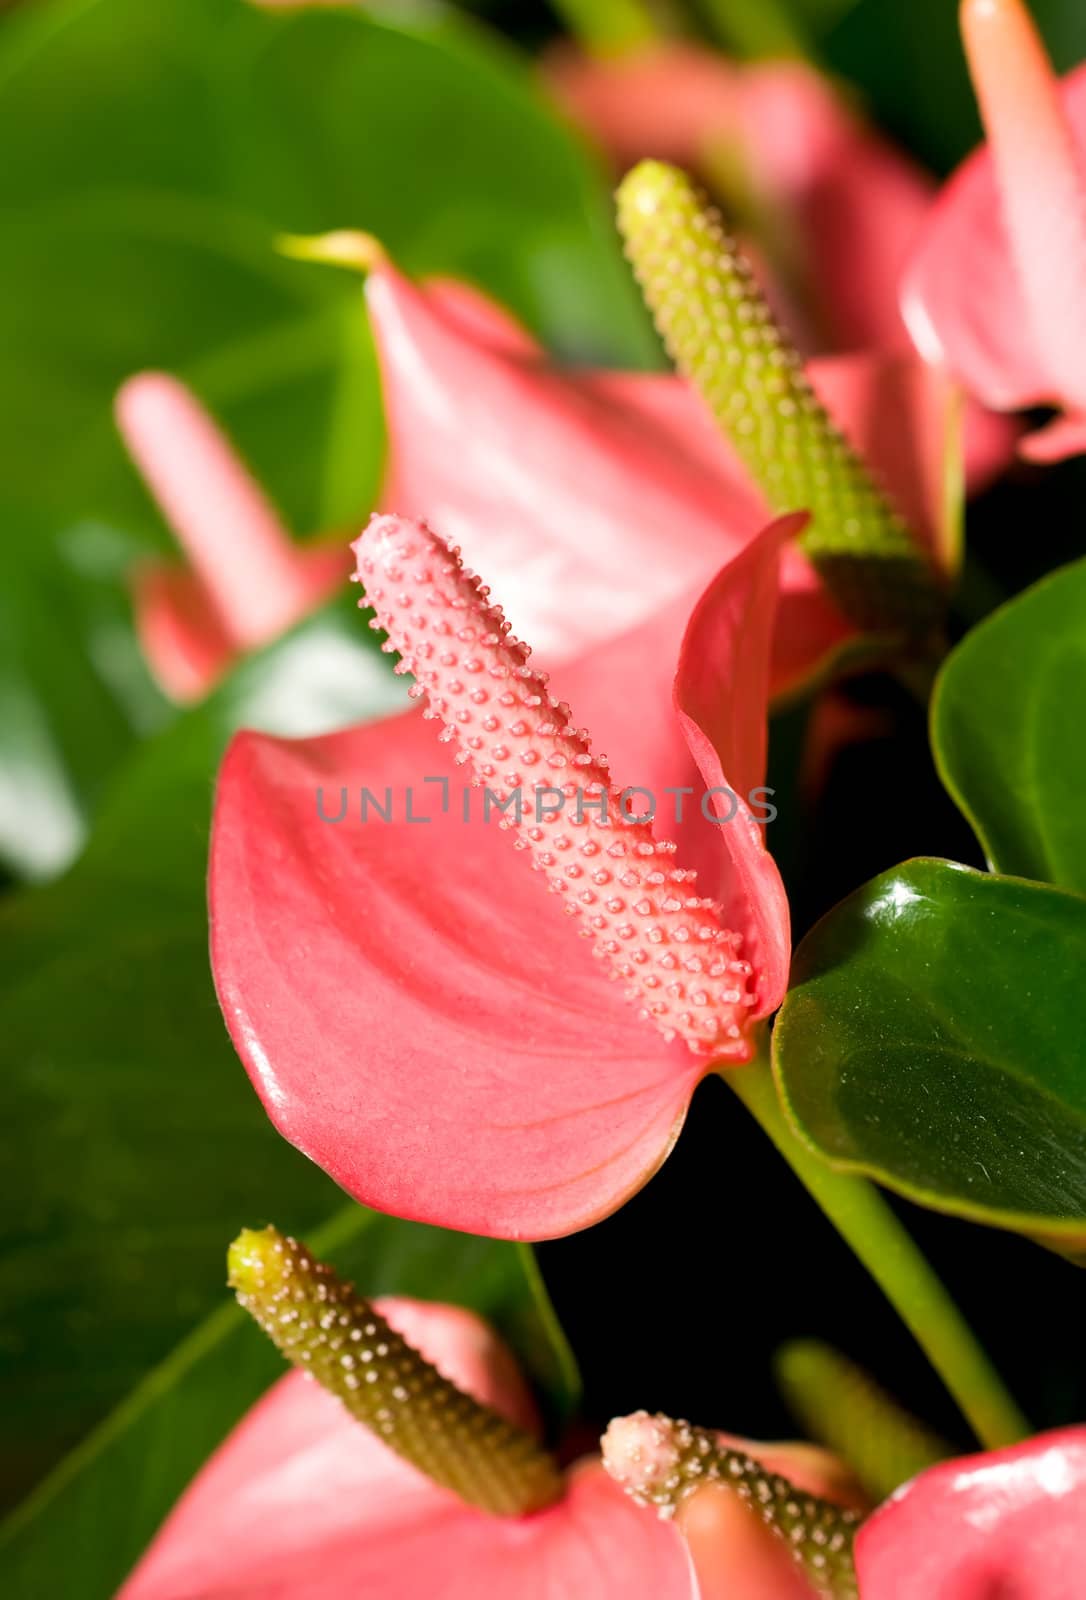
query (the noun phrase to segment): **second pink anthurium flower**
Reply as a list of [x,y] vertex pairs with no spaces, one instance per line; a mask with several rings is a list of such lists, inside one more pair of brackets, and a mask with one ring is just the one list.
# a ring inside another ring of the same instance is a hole
[[696,1083],[716,1063],[750,1059],[754,1026],[783,1000],[790,946],[786,897],[760,827],[770,649],[780,546],[805,520],[793,515],[755,538],[704,591],[563,667],[554,684],[532,666],[483,587],[423,524],[377,517],[355,546],[365,591],[428,709],[301,744],[243,733],[230,748],[220,779],[211,860],[212,955],[219,995],[233,1039],[277,1127],[360,1201],[388,1212],[484,1234],[541,1239],[573,1231],[611,1212],[644,1183],[670,1150]]
[[676,1531],[647,1517],[608,1479],[597,1457],[563,1471],[541,1446],[534,1403],[510,1353],[485,1322],[458,1307],[405,1300],[363,1301],[296,1242],[269,1231],[243,1234],[232,1251],[232,1278],[243,1302],[298,1368],[269,1390],[200,1471],[121,1590],[118,1600],[469,1600],[694,1600],[698,1591]]

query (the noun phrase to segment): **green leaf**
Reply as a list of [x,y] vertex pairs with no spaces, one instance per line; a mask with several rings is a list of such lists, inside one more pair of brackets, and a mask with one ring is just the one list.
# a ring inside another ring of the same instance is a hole
[[[190,1478],[267,1386],[287,1369],[275,1348],[235,1306],[223,1303],[173,1352],[0,1530],[0,1546],[9,1594],[79,1595],[84,1600],[109,1600]],[[369,1296],[396,1293],[471,1306],[525,1348],[523,1335],[531,1331],[538,1358],[532,1375],[565,1401],[573,1401],[576,1375],[563,1340],[547,1330],[554,1317],[540,1288],[531,1249],[388,1218],[352,1205],[310,1237],[314,1250],[329,1258]],[[224,1246],[215,1262],[217,1278],[223,1278]]]
[[932,860],[916,860],[877,877],[838,906],[802,941],[794,961],[792,986],[773,1033],[777,1082],[794,1125],[819,1155],[840,1169],[862,1172],[924,1206],[1025,1234],[1069,1253],[1086,1251],[1086,1076],[1082,1071],[1082,1040],[1086,1032],[1086,902],[1073,894]]
[[556,349],[601,362],[654,361],[657,351],[616,237],[602,171],[550,108],[515,51],[449,9],[434,5],[400,26],[365,14],[364,8],[310,9],[264,19],[262,34],[237,52],[221,83],[234,165],[230,193],[289,232],[314,233],[351,225],[376,234],[411,272],[462,273],[500,297]]
[[[610,224],[601,174],[540,98],[521,63],[481,32],[442,16],[409,30],[373,20],[360,8],[275,15],[237,0],[200,0],[149,7],[141,0],[52,0],[0,30],[0,143],[21,153],[0,175],[0,205],[17,208],[0,261],[0,470],[8,493],[74,512],[148,520],[109,424],[112,395],[124,375],[153,364],[187,375],[215,408],[295,527],[307,530],[359,519],[372,501],[382,444],[374,362],[358,332],[359,290],[352,280],[275,259],[274,233],[366,226],[411,270],[470,274],[558,345],[600,359],[652,359],[652,342]],[[58,439],[65,440],[65,471],[56,472]]]
[[[179,372],[211,404],[295,527],[308,529],[358,519],[373,499],[384,445],[377,380],[357,285],[278,258],[268,226],[247,221],[211,202],[184,197],[118,192],[59,202],[7,226],[0,275],[0,340],[6,359],[0,390],[0,461],[8,494],[69,517],[94,513],[138,534],[144,547],[168,549],[169,541],[129,465],[112,421],[112,397],[126,376],[149,365]],[[338,412],[346,394],[351,400],[347,438]],[[65,439],[64,471],[56,471],[58,438]]]
[[[4,731],[0,784],[0,860],[14,873],[28,878],[47,877],[69,864],[84,841],[89,816],[110,771],[131,748],[143,717],[155,704],[154,693],[134,653],[126,654],[127,627],[117,617],[101,614],[94,573],[72,563],[99,550],[108,531],[72,528],[57,555],[49,552],[52,530],[38,515],[6,506],[0,513],[0,724]],[[142,679],[142,695],[129,693],[134,673]]]
[[995,869],[1086,893],[1086,745],[1083,741],[1081,708],[1086,697],[1086,560],[1053,574],[994,613],[965,637],[943,666],[932,706],[932,742],[943,781],[977,833]]
[[377,655],[362,645],[356,616],[323,613],[235,673],[209,701],[142,748],[119,774],[87,852],[69,876],[0,906],[3,1028],[0,1082],[0,1147],[13,1198],[0,1229],[0,1295],[5,1305],[5,1357],[0,1385],[0,1469],[8,1493],[32,1480],[100,1418],[212,1303],[222,1281],[222,1250],[239,1223],[272,1209],[285,1227],[303,1231],[335,1210],[338,1190],[275,1133],[246,1080],[221,1022],[208,967],[204,884],[212,776],[227,737],[241,723],[294,733],[328,728],[400,703],[401,692]]
[[[211,407],[293,527],[302,533],[358,524],[374,501],[385,446],[376,363],[356,281],[278,258],[271,243],[277,231],[367,225],[414,271],[466,273],[510,304],[559,348],[603,360],[652,360],[653,345],[611,227],[601,174],[536,91],[525,63],[484,34],[435,8],[409,28],[374,20],[360,8],[279,16],[237,0],[146,5],[145,0],[43,0],[0,25],[0,144],[20,154],[0,170],[0,203],[7,220],[0,270],[0,477],[5,495],[34,506],[50,523],[45,536],[11,524],[19,546],[47,573],[71,527],[90,516],[109,526],[130,551],[170,549],[170,538],[128,464],[111,420],[112,397],[126,375],[151,365],[179,372]],[[2,850],[13,869],[40,873],[60,865],[80,839],[101,781],[128,743],[124,723],[80,754],[74,734],[85,708],[88,734],[111,714],[96,684],[101,658],[78,695],[93,604],[110,610],[110,657],[135,655],[121,571],[106,584],[73,592],[68,645],[20,664],[20,754],[6,762],[4,780],[25,817],[28,796],[47,795],[54,823],[38,857],[17,825]],[[64,685],[68,741],[32,731],[54,725],[56,687]],[[157,712],[141,702],[133,726],[144,732]]]

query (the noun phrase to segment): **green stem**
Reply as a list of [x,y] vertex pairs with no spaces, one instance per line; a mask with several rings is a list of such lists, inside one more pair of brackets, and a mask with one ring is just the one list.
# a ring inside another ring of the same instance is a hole
[[661,40],[661,32],[645,0],[553,0],[554,9],[577,40],[589,53],[600,57],[617,56],[643,49]]
[[702,0],[702,6],[721,44],[746,59],[783,58],[812,60],[812,52],[801,28],[781,0]]
[[837,1172],[810,1152],[789,1127],[778,1098],[768,1061],[763,1056],[748,1066],[721,1073],[882,1290],[918,1342],[983,1445],[992,1450],[1022,1440],[1031,1430],[979,1343],[928,1262],[874,1185],[861,1178]]

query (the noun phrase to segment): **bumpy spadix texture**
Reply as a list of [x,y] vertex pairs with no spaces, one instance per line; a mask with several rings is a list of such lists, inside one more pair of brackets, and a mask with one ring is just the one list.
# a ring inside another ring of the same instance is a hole
[[262,1231],[244,1230],[229,1251],[229,1280],[240,1302],[291,1363],[307,1372],[341,1401],[350,1413],[431,1480],[451,1490],[465,1502],[497,1515],[520,1516],[553,1503],[563,1491],[558,1466],[531,1436],[448,1381],[331,1267],[314,1259],[305,1246],[270,1227]]
[[602,1444],[604,1463],[611,1476],[640,1503],[655,1507],[663,1518],[671,1517],[685,1498],[708,1484],[726,1485],[780,1537],[817,1593],[832,1600],[853,1600],[857,1593],[851,1548],[859,1522],[857,1514],[802,1491],[743,1452],[724,1445],[714,1433],[659,1415],[640,1412],[612,1422]]
[[644,161],[628,175],[618,190],[618,217],[629,257],[660,332],[678,369],[694,384],[776,511],[810,510],[813,520],[802,544],[841,607],[856,625],[869,629],[926,633],[938,615],[939,597],[932,570],[906,526],[814,393],[797,352],[778,326],[748,264],[720,218],[684,173],[661,162]]
[[669,1040],[680,1036],[694,1052],[724,1057],[748,1054],[742,1026],[753,1003],[749,964],[740,958],[740,937],[722,925],[719,906],[695,893],[697,874],[674,864],[674,844],[654,837],[650,821],[636,816],[645,799],[613,785],[605,756],[592,751],[587,731],[574,726],[569,707],[548,694],[546,675],[530,666],[528,648],[511,636],[500,608],[489,602],[486,588],[424,524],[378,516],[355,544],[359,577],[376,614],[372,625],[388,630],[385,648],[400,652],[399,670],[410,672],[429,703],[423,715],[442,721],[441,739],[458,744],[457,760],[493,795],[500,826],[516,830],[515,847],[525,850],[613,976],[627,985],[626,994]]
[[816,1341],[797,1341],[784,1347],[777,1357],[777,1377],[790,1408],[806,1434],[848,1462],[859,1480],[877,1501],[883,1499],[916,1474],[952,1454],[948,1444],[905,1411],[869,1374],[831,1347]]

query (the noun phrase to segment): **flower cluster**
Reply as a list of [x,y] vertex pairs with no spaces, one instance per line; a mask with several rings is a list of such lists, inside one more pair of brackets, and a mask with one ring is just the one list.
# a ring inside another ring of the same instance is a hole
[[[653,1176],[674,1146],[699,1081],[714,1072],[731,1082],[906,1317],[989,1450],[960,1460],[865,1380],[818,1362],[801,1384],[814,1422],[838,1452],[757,1444],[642,1411],[611,1423],[599,1449],[569,1451],[545,1434],[515,1360],[486,1325],[453,1306],[367,1299],[291,1237],[246,1231],[229,1254],[236,1295],[293,1366],[205,1465],[122,1590],[124,1600],[570,1598],[898,1600],[1073,1600],[1086,1562],[1086,1428],[1029,1438],[969,1332],[872,1192],[811,1152],[784,1117],[766,1064],[769,1023],[788,995],[792,945],[786,888],[753,797],[765,792],[770,707],[872,665],[925,694],[944,651],[948,597],[961,561],[954,484],[978,491],[1009,465],[1020,431],[1006,413],[1049,404],[1060,414],[1019,446],[1034,464],[1086,450],[1086,77],[1057,81],[1021,0],[962,0],[963,35],[989,141],[940,192],[804,65],[740,66],[692,46],[650,44],[606,60],[563,49],[546,64],[547,85],[622,171],[617,227],[676,371],[653,375],[560,368],[499,306],[460,281],[414,281],[366,234],[287,241],[293,254],[361,269],[384,390],[390,449],[378,512],[351,545],[363,608],[415,704],[394,716],[303,741],[241,732],[218,774],[209,880],[212,966],[232,1042],[275,1127],[360,1203],[391,1215],[506,1240],[555,1239],[608,1217]],[[150,668],[176,699],[199,699],[240,657],[295,625],[348,578],[345,538],[300,547],[195,399],[171,376],[143,373],[119,392],[118,427],[188,559],[132,575],[140,635]],[[330,826],[321,795],[399,791],[444,784],[445,804],[351,830]],[[705,795],[710,805],[636,807],[630,796]],[[448,807],[449,783],[483,789],[486,807]],[[543,783],[560,803],[525,809],[517,797]]]

